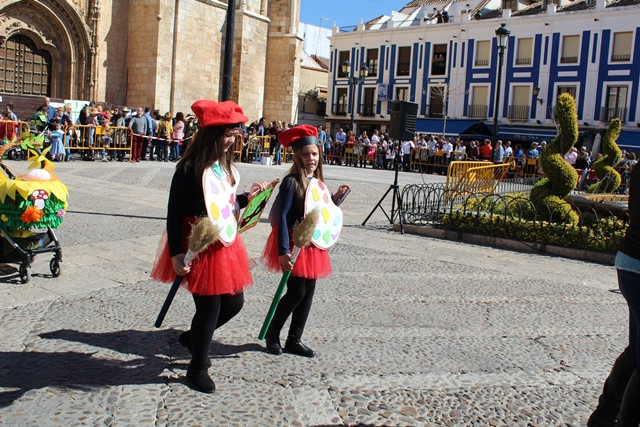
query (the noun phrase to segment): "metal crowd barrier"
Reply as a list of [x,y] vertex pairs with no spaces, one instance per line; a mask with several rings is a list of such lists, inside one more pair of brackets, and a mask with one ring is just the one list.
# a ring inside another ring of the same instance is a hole
[[109,126],[80,125],[79,124],[65,126],[64,137],[65,144],[71,151],[91,151],[96,150],[109,152],[118,151],[127,152],[130,156],[133,136],[128,127]]
[[14,138],[14,136],[16,140],[22,140],[26,138],[31,132],[29,123],[22,121],[0,120],[0,142],[5,140],[11,142]]

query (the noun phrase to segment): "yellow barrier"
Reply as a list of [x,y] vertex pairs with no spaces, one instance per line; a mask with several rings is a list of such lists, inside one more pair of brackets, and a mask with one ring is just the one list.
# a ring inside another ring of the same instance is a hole
[[128,127],[110,126],[76,125],[65,126],[64,133],[64,141],[67,141],[67,134],[69,137],[69,149],[77,151],[80,150],[87,150],[91,151],[95,150],[108,151],[119,151],[131,153],[131,144],[133,136]]
[[30,126],[27,122],[22,121],[0,120],[0,142],[6,140],[10,142],[14,139],[14,135],[16,140],[23,140],[31,133]]
[[[471,165],[455,165],[456,171],[447,175],[447,186],[449,197],[456,197],[480,193],[489,194],[493,194],[497,186],[505,176],[509,168],[509,163],[493,164],[486,162],[464,162]],[[462,162],[452,162],[451,166],[455,163],[464,163]],[[461,175],[455,175],[455,173],[461,173]]]

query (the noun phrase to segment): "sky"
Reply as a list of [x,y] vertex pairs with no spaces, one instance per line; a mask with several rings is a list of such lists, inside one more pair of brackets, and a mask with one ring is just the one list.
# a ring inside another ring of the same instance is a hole
[[304,23],[321,26],[325,28],[332,28],[335,21],[339,27],[354,26],[360,23],[361,17],[366,22],[381,15],[385,14],[389,15],[393,10],[398,11],[411,0],[301,0],[300,21]]

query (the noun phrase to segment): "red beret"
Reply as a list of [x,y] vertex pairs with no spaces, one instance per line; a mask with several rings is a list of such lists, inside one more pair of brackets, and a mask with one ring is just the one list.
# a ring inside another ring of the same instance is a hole
[[291,128],[281,132],[278,136],[278,140],[284,147],[291,147],[296,150],[306,145],[320,145],[318,138],[318,132],[316,127],[307,124],[303,124]]
[[248,121],[248,117],[245,116],[241,107],[232,101],[217,102],[212,100],[197,100],[191,107],[197,118],[201,127],[212,126],[220,126],[242,124]]

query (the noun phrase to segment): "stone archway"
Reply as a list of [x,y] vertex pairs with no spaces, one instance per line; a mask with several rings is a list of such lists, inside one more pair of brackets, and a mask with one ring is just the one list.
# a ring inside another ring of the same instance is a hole
[[2,37],[0,41],[3,44],[13,36],[21,36],[26,37],[33,42],[37,50],[46,52],[51,56],[50,71],[49,96],[57,98],[76,99],[89,99],[91,95],[90,91],[91,73],[90,66],[91,54],[88,29],[74,8],[67,1],[42,1],[24,0],[5,2],[0,12],[0,33]]

